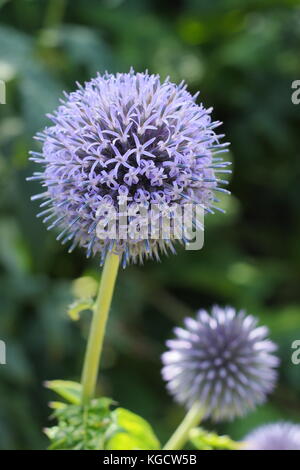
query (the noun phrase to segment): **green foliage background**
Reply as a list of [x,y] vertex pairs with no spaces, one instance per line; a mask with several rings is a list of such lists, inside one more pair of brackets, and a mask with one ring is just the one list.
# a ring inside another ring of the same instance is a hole
[[54,109],[63,90],[74,90],[76,80],[83,82],[99,71],[127,71],[131,65],[140,72],[146,68],[176,81],[186,80],[192,93],[201,90],[201,98],[207,106],[214,105],[214,116],[224,121],[223,128],[231,145],[234,174],[231,183],[232,197],[223,199],[227,214],[207,218],[205,248],[197,253],[179,250],[178,255],[163,259],[161,264],[149,262],[144,267],[132,266],[121,272],[110,318],[98,393],[110,396],[122,406],[148,419],[163,443],[183,416],[183,410],[174,404],[165,391],[160,375],[160,355],[173,326],[186,315],[201,307],[210,307],[213,303],[234,305],[260,317],[262,323],[269,325],[273,339],[277,341],[282,362],[279,385],[268,403],[243,419],[218,426],[206,423],[209,429],[228,433],[237,440],[254,426],[271,420],[286,419],[300,423],[300,367],[291,364],[291,342],[300,338],[300,164],[299,143],[300,107],[291,103],[291,82],[300,78],[300,2],[295,0],[68,0],[0,0],[0,78],[7,84],[7,105],[0,105],[0,337],[7,342],[7,366],[0,366],[0,448],[5,449],[39,449],[48,445],[41,428],[49,426],[47,402],[53,396],[42,386],[43,380],[60,378],[75,380],[79,378],[89,321],[89,313],[84,314],[79,322],[71,322],[66,315],[73,278],[88,274],[98,278],[100,273],[96,260],[87,262],[81,250],[69,256],[35,216],[38,205],[29,201],[30,195],[38,192],[38,187],[24,180],[33,170],[28,161],[28,150],[35,147],[31,136],[46,124],[45,113]]

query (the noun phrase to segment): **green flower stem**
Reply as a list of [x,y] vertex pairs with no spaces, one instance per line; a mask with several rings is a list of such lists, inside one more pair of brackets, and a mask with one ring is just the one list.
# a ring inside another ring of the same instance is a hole
[[193,406],[192,406],[179,426],[171,437],[165,445],[163,450],[178,450],[182,448],[189,439],[189,434],[190,430],[197,426],[200,422],[204,415],[204,411],[202,406],[199,402],[195,402]]
[[93,398],[95,390],[98,372],[102,349],[106,325],[117,275],[120,259],[118,255],[109,252],[106,259],[101,278],[98,295],[93,310],[93,316],[88,341],[82,375],[82,403],[86,404]]

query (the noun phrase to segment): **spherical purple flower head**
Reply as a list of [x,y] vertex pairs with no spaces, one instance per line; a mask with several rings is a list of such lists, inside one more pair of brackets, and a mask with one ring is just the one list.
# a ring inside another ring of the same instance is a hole
[[244,414],[256,405],[264,401],[267,393],[273,389],[276,378],[276,373],[274,369],[278,364],[278,359],[271,353],[277,348],[267,337],[268,331],[267,327],[257,327],[257,319],[241,311],[237,312],[231,307],[222,308],[214,306],[211,315],[204,310],[200,310],[197,314],[196,319],[186,318],[184,322],[186,328],[175,328],[176,339],[166,342],[169,350],[163,354],[162,359],[164,366],[162,370],[163,377],[167,382],[167,388],[177,401],[189,407],[195,402],[200,402],[203,406],[206,417],[210,416],[215,421],[231,419]]
[[[35,173],[30,179],[41,180],[45,192],[32,198],[46,198],[41,207],[48,206],[39,214],[51,228],[57,227],[62,230],[58,237],[64,243],[72,240],[71,251],[78,245],[85,247],[89,256],[100,251],[102,263],[108,251],[113,250],[123,256],[123,263],[142,261],[144,257],[159,257],[159,251],[174,251],[174,237],[153,239],[148,232],[140,236],[122,238],[112,235],[99,238],[97,234],[97,225],[105,216],[107,207],[114,207],[118,216],[120,201],[125,198],[137,227],[144,223],[140,215],[134,212],[137,204],[150,211],[151,204],[182,205],[188,202],[198,204],[207,212],[213,212],[216,199],[215,191],[227,191],[217,186],[224,181],[218,179],[219,173],[230,171],[225,169],[228,164],[220,158],[214,158],[214,154],[226,151],[227,144],[220,144],[221,135],[217,135],[214,130],[222,123],[211,121],[211,110],[197,104],[183,83],[176,85],[167,80],[161,82],[159,76],[146,73],[136,73],[132,70],[128,73],[99,75],[70,94],[65,94],[65,99],[53,114],[48,116],[53,124],[35,137],[43,142],[42,153],[32,152],[32,160],[44,166],[44,171]],[[182,236],[181,243],[187,242]]]
[[261,426],[250,433],[243,440],[246,445],[245,450],[300,450],[300,426],[286,422],[279,422]]

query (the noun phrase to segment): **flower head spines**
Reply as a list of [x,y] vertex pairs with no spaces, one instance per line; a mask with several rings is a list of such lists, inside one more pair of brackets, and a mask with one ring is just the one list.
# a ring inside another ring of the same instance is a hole
[[237,312],[231,307],[222,308],[215,306],[210,314],[204,310],[200,310],[195,318],[186,318],[184,322],[185,328],[174,328],[175,339],[167,341],[168,351],[162,355],[163,365],[162,374],[167,383],[167,388],[177,401],[189,407],[197,400],[202,404],[207,416],[215,420],[231,419],[235,416],[243,415],[247,411],[265,400],[266,394],[272,391],[277,375],[275,369],[278,364],[278,358],[272,354],[277,347],[267,337],[268,331],[266,327],[257,327],[257,320],[253,317],[242,312]]
[[140,200],[147,204],[156,203],[158,199],[166,204],[174,203],[182,205],[189,201],[202,205],[207,212],[211,212],[215,198],[214,193],[222,183],[217,177],[218,173],[226,170],[228,163],[214,160],[214,153],[225,151],[226,144],[220,144],[223,135],[216,134],[215,130],[221,123],[211,121],[211,109],[207,109],[201,104],[196,104],[195,99],[186,89],[186,84],[175,85],[167,79],[162,82],[159,76],[146,73],[134,73],[132,69],[128,74],[99,75],[70,94],[66,94],[57,110],[47,116],[53,123],[35,137],[44,143],[42,153],[32,152],[32,160],[45,166],[44,171],[30,179],[39,179],[47,190],[45,196],[50,203],[55,226],[61,228],[66,236],[74,239],[73,246],[77,244],[85,247],[89,253],[106,252],[112,245],[128,262],[153,255],[157,248],[173,246],[174,238],[148,241],[149,250],[145,250],[145,240],[133,239],[121,240],[115,239],[113,245],[111,239],[99,240],[96,236],[91,249],[91,241],[95,233],[92,229],[97,221],[97,209],[109,199],[118,212],[118,196],[126,193],[130,206]]

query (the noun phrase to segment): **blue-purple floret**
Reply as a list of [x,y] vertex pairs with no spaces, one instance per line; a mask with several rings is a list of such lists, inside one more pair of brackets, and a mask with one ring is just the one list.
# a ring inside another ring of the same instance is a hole
[[300,425],[287,422],[278,422],[261,426],[248,434],[243,440],[245,443],[245,450],[300,450]]
[[123,256],[123,264],[140,261],[149,257],[159,258],[159,252],[174,251],[174,239],[109,239],[99,239],[96,234],[97,212],[102,205],[111,204],[118,210],[119,197],[126,196],[130,206],[137,203],[149,208],[151,204],[181,204],[192,203],[201,204],[206,212],[213,212],[217,201],[215,192],[227,190],[217,187],[225,181],[219,179],[220,173],[231,172],[225,167],[229,164],[214,156],[225,151],[227,144],[219,143],[223,136],[214,131],[221,123],[211,119],[212,108],[207,109],[201,104],[196,104],[197,95],[191,96],[183,82],[177,86],[167,79],[162,82],[159,76],[146,73],[136,73],[132,70],[128,73],[99,75],[70,94],[65,93],[65,98],[54,113],[48,116],[53,124],[35,137],[43,143],[42,153],[32,152],[32,160],[44,167],[41,172],[36,172],[30,179],[40,180],[45,192],[32,198],[46,200],[40,205],[43,209],[39,215],[50,228],[61,229],[58,238],[63,243],[71,242],[70,252],[78,245],[86,248],[88,257],[100,252],[102,263],[108,251],[113,250]]
[[210,315],[204,310],[200,310],[195,318],[186,318],[184,322],[186,328],[174,328],[176,338],[167,342],[168,350],[162,357],[163,365],[162,374],[170,393],[174,396],[175,400],[189,408],[196,402],[202,405],[206,417],[211,417],[214,421],[225,420],[230,420],[237,416],[243,415],[257,405],[265,401],[266,395],[271,392],[276,381],[276,368],[278,364],[278,358],[272,353],[276,348],[275,344],[267,338],[268,330],[265,326],[257,327],[257,319],[250,315],[246,315],[243,311],[237,312],[231,307],[222,308],[214,306]]

